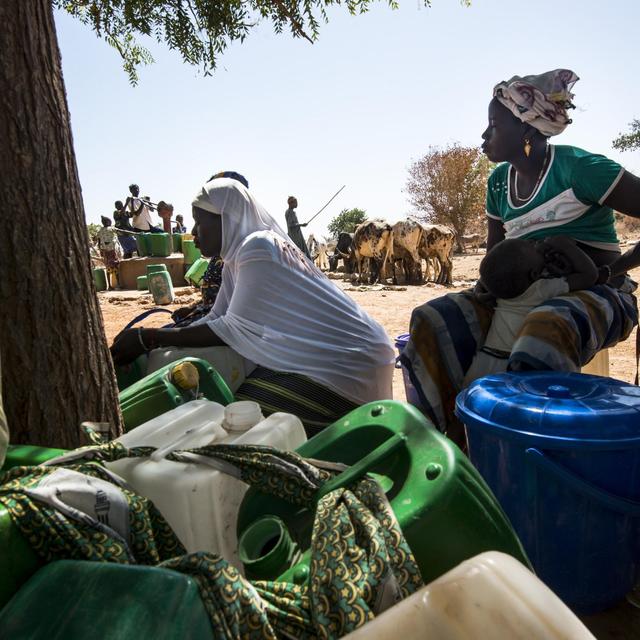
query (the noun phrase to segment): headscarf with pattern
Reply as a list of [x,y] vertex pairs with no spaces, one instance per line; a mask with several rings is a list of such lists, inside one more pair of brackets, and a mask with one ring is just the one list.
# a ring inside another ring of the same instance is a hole
[[571,88],[580,79],[573,71],[566,69],[558,69],[538,75],[521,76],[514,76],[510,80],[501,82],[494,87],[493,95],[521,121],[537,129],[545,136],[553,136],[561,133],[572,121],[567,114],[567,110],[573,108]]

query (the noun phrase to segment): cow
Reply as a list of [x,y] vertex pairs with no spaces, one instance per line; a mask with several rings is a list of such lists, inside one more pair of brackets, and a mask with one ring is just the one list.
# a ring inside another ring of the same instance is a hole
[[363,222],[356,228],[353,241],[358,273],[358,281],[363,283],[364,265],[369,262],[369,279],[371,284],[377,283],[381,276],[384,278],[387,261],[393,256],[393,230],[390,224],[383,220],[373,220]]
[[343,260],[345,274],[352,274],[355,270],[355,256],[353,240],[354,234],[346,232],[341,232],[338,237],[333,255],[329,259],[329,270],[333,271],[337,270],[339,258]]
[[480,234],[471,234],[469,235],[463,235],[459,237],[459,243],[463,250],[469,247],[473,248],[475,253],[477,253],[481,244],[484,240]]
[[435,281],[440,284],[452,284],[452,270],[453,266],[452,259],[453,249],[455,241],[455,235],[453,231],[447,227],[442,225],[429,225],[425,224],[423,227],[425,231],[420,247],[419,252],[420,256],[426,259],[428,264],[430,258],[436,258],[440,265],[440,272]]
[[328,270],[329,268],[327,252],[327,246],[325,242],[320,242],[316,240],[313,234],[309,234],[307,241],[307,247],[310,255],[313,261],[320,270]]
[[396,283],[395,270],[395,263],[400,261],[406,283],[416,282],[420,283],[422,280],[422,267],[421,263],[422,259],[419,252],[425,231],[423,226],[416,220],[408,219],[397,222],[393,226],[393,245],[394,283]]

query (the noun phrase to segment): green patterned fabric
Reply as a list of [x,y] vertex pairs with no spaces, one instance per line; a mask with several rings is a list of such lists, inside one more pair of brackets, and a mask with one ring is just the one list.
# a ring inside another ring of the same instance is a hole
[[126,457],[147,457],[154,449],[149,447],[128,449],[116,442],[79,449],[39,467],[16,467],[0,477],[0,501],[42,560],[79,559],[154,565],[185,573],[197,581],[216,638],[242,639],[285,638],[338,638],[362,626],[386,608],[422,587],[420,572],[381,487],[368,476],[347,487],[335,489],[318,499],[324,484],[336,474],[336,465],[303,459],[299,455],[260,446],[218,445],[169,454],[168,459],[209,464],[296,505],[311,507],[317,502],[311,542],[310,579],[303,585],[280,582],[249,581],[224,559],[208,552],[187,554],[168,524],[150,501],[120,486],[129,506],[130,539],[127,544],[86,521],[78,521],[38,501],[30,491],[49,475],[62,467],[113,483],[113,477],[101,463]]

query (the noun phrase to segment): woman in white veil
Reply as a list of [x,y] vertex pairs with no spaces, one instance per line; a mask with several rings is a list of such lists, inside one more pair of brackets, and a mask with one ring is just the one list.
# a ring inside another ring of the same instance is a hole
[[205,256],[220,255],[224,261],[223,282],[214,306],[209,315],[187,327],[176,329],[132,329],[119,335],[111,346],[115,364],[127,364],[143,352],[159,347],[205,347],[226,345],[258,366],[237,391],[236,398],[256,400],[266,413],[285,411],[298,415],[311,435],[362,403],[391,397],[394,351],[384,329],[321,272],[292,244],[287,235],[245,187],[236,180],[221,177],[205,184],[193,200],[193,212],[200,249]]

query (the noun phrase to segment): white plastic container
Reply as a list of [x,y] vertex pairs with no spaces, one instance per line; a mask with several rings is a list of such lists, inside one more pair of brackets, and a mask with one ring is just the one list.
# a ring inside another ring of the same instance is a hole
[[459,640],[596,640],[592,634],[563,602],[531,572],[511,556],[498,552],[486,552],[464,562],[411,596],[392,607],[360,629],[344,637],[349,640],[416,640],[420,639]]
[[291,451],[307,441],[302,422],[294,415],[278,412],[243,430],[226,431],[221,425],[224,419],[225,407],[207,400],[198,400],[187,403],[152,420],[124,435],[118,440],[129,447],[147,445],[159,447],[153,458],[126,459],[108,463],[108,468],[122,477],[140,494],[152,500],[171,526],[188,551],[210,551],[219,554],[241,570],[242,566],[237,556],[236,521],[240,504],[248,487],[245,483],[210,466],[216,462],[201,456],[192,463],[180,463],[167,460],[162,457],[172,450],[193,448],[213,444],[260,444]]

